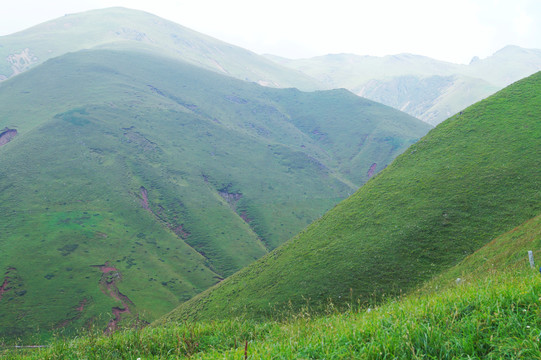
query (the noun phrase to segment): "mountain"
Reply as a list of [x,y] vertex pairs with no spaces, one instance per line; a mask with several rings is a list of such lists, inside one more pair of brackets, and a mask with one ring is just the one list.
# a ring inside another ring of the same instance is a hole
[[116,328],[119,320],[149,322],[275,248],[348,195],[429,130],[426,124],[394,109],[358,97],[345,90],[304,93],[295,89],[273,89],[241,81],[174,59],[140,51],[96,49],[64,54],[0,83],[0,252],[0,270],[0,337],[24,336],[39,328],[43,333],[92,326]]
[[51,58],[84,49],[101,48],[120,50],[142,50],[185,61],[203,68],[244,80],[276,87],[295,87],[306,90],[321,89],[320,83],[299,72],[283,67],[261,56],[249,51],[218,40],[145,12],[117,7],[72,14],[44,23],[14,34],[0,37],[0,65],[0,81],[22,72]]
[[[307,307],[296,313],[285,321],[260,322],[239,318],[216,321],[169,323],[165,326],[152,326],[142,329],[127,329],[112,336],[96,333],[85,334],[74,339],[56,338],[46,348],[25,353],[24,359],[77,358],[179,358],[195,356],[199,359],[223,359],[249,357],[260,359],[287,358],[321,358],[376,359],[384,357],[396,359],[423,358],[445,359],[480,358],[502,359],[527,357],[536,358],[539,353],[537,337],[541,329],[538,313],[541,284],[538,270],[529,268],[526,250],[539,248],[541,236],[541,215],[496,238],[430,284],[433,288],[423,289],[368,309],[353,303],[345,312],[338,312],[330,306],[323,316],[313,316]],[[7,359],[20,359],[20,352],[5,348],[0,354]],[[462,269],[468,277],[448,281],[444,276]]]
[[332,88],[344,87],[361,96],[380,102],[398,109],[429,123],[435,125],[468,106],[490,95],[515,81],[541,70],[541,50],[533,49],[525,49],[515,46],[507,46],[486,59],[474,58],[469,65],[460,65],[436,60],[422,56],[410,54],[391,55],[382,57],[360,56],[349,54],[334,54],[306,59],[292,60],[269,55],[268,58],[278,63],[300,71],[320,81],[326,86]]
[[331,304],[338,309],[357,299],[362,304],[370,304],[383,298],[407,292],[452,266],[493,239],[541,213],[541,196],[539,185],[541,178],[541,71],[506,88],[443,122],[347,199],[339,204],[284,245],[215,286],[183,304],[158,322],[192,319],[212,319],[232,317],[253,318],[278,315],[282,311],[297,311],[304,306],[321,311]]

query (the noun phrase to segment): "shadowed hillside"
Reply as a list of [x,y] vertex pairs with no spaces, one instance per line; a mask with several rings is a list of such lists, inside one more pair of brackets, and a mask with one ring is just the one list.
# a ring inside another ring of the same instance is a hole
[[276,250],[223,282],[182,305],[160,320],[193,319],[212,319],[236,316],[257,317],[273,314],[280,308],[298,309],[306,305],[322,310],[329,300],[339,307],[356,298],[369,304],[385,295],[396,295],[413,288],[455,264],[500,234],[508,231],[541,212],[541,122],[541,73],[537,73],[468,108],[441,124],[400,156],[385,170],[298,235]]

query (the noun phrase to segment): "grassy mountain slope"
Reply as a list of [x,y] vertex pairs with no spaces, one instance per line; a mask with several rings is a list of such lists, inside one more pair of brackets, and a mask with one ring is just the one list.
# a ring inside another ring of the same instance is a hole
[[244,49],[231,45],[145,12],[123,8],[110,8],[67,15],[14,34],[0,37],[0,80],[11,77],[47,60],[70,52],[98,47],[120,50],[144,49],[149,52],[163,56],[168,56],[186,61],[209,70],[241,79],[275,87],[295,87],[308,90],[321,88],[317,81],[297,71],[286,68]]
[[515,81],[541,70],[541,50],[525,49],[515,46],[507,46],[486,59],[475,59],[468,65],[461,65],[435,60],[427,57],[409,54],[390,55],[384,57],[362,56],[347,54],[334,54],[306,59],[292,60],[271,56],[267,56],[273,61],[303,72],[331,88],[344,87],[361,96],[395,107],[429,123],[435,125],[468,106],[480,100]]
[[[148,322],[261,256],[295,234],[368,179],[369,165],[357,174],[342,172],[345,160],[337,157],[345,143],[353,149],[350,154],[360,157],[364,150],[386,153],[380,167],[389,163],[394,155],[429,129],[422,122],[395,110],[354,96],[345,90],[304,94],[296,90],[272,89],[226,77],[175,60],[139,52],[95,50],[68,54],[54,59],[0,84],[0,230],[0,265],[5,283],[0,301],[0,326],[2,336],[24,335],[38,327],[43,330],[77,328],[95,323],[104,328],[110,318],[137,318]],[[357,130],[383,141],[358,146]],[[326,140],[315,137],[310,126],[316,126]],[[369,161],[355,159],[350,162],[358,165]],[[400,149],[391,151],[396,142]]]
[[490,277],[499,272],[512,271],[519,268],[529,267],[528,252],[529,250],[533,251],[538,270],[541,257],[541,215],[538,215],[506,233],[499,236],[466,258],[458,264],[430,281],[421,289],[424,291],[436,291],[443,287],[447,287],[451,284],[455,284],[458,278],[460,279],[459,283],[470,282],[483,277]]
[[218,285],[197,296],[166,316],[161,321],[190,318],[208,319],[238,316],[258,317],[273,313],[273,309],[288,306],[297,309],[307,304],[321,309],[329,299],[339,306],[354,297],[365,303],[376,300],[384,294],[395,295],[411,289],[458,262],[498,235],[509,230],[540,213],[541,147],[541,73],[537,73],[472,106],[441,124],[400,156],[386,169],[351,196],[281,247]]
[[[393,299],[380,306],[369,310],[354,304],[343,314],[329,306],[327,315],[315,316],[307,309],[297,313],[285,322],[257,322],[238,319],[197,323],[170,323],[164,327],[153,327],[140,330],[129,329],[112,336],[91,333],[72,340],[57,339],[47,349],[13,350],[6,347],[0,352],[6,359],[44,359],[97,357],[102,358],[165,358],[170,356],[208,359],[241,358],[246,355],[257,359],[288,358],[434,358],[443,359],[466,358],[539,358],[539,335],[541,331],[541,321],[538,315],[541,292],[541,280],[537,271],[529,269],[524,250],[538,247],[541,234],[541,217],[537,216],[509,232],[500,236],[430,283],[444,284],[444,288],[433,287],[428,291],[415,292],[398,300]],[[458,283],[453,278],[459,269],[467,272],[472,277]]]

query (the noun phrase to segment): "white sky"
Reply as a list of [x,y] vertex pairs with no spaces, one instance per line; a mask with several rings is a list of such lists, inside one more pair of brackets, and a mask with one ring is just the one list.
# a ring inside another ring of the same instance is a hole
[[70,13],[113,6],[122,6],[146,11],[168,19],[195,30],[258,53],[269,53],[290,58],[300,58],[335,53],[349,53],[380,56],[407,52],[458,63],[468,63],[473,56],[486,57],[507,45],[541,49],[541,0],[280,0],[42,0],[9,0],[0,7],[0,35],[6,35]]

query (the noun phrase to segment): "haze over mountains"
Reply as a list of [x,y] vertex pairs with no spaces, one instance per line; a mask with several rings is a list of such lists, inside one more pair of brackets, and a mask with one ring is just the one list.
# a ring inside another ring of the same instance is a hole
[[435,125],[468,106],[490,95],[511,83],[541,70],[541,50],[507,46],[486,59],[473,58],[469,65],[461,65],[436,60],[420,55],[402,54],[379,57],[348,54],[332,54],[306,59],[291,60],[271,55],[265,57],[194,31],[147,13],[123,8],[112,8],[68,15],[2,38],[0,57],[7,60],[0,63],[0,81],[30,68],[48,59],[70,51],[92,48],[131,49],[158,51],[163,55],[173,57],[222,74],[272,87],[295,87],[302,90],[345,88],[360,96],[394,107],[430,124]]
[[333,88],[344,87],[359,95],[396,108],[431,124],[435,125],[468,106],[488,96],[511,83],[541,70],[541,50],[533,49],[525,49],[515,46],[507,46],[486,59],[473,58],[469,65],[454,64],[412,54],[403,54],[380,57],[340,54],[328,55],[307,59],[293,60],[272,56],[266,56],[279,63],[304,73],[322,82],[325,86]]
[[[283,243],[385,167],[405,149],[429,131],[430,125],[394,109],[359,97],[344,89],[310,92],[259,86],[256,82],[284,84],[311,81],[308,77],[275,64],[250,52],[211,39],[145,13],[117,8],[67,16],[16,34],[0,38],[0,48],[12,62],[2,70],[7,80],[0,83],[0,226],[0,267],[4,272],[0,294],[0,336],[25,336],[39,328],[43,336],[54,330],[72,330],[93,324],[113,331],[121,320],[149,322],[226,277]],[[221,73],[251,80],[242,81]]]

